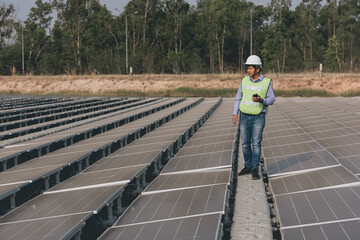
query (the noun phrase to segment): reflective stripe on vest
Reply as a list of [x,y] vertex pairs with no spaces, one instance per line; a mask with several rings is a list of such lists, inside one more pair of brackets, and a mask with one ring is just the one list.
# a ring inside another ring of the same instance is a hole
[[[272,79],[267,78],[264,78],[260,81],[255,83],[251,81],[249,76],[247,76],[243,78],[242,83],[242,97],[239,108],[241,112],[248,114],[256,115],[260,113],[262,113],[261,112],[263,108],[263,104],[258,102],[253,102],[252,99],[253,94],[257,94],[263,99],[265,98]],[[266,108],[266,113],[267,111],[267,106]]]

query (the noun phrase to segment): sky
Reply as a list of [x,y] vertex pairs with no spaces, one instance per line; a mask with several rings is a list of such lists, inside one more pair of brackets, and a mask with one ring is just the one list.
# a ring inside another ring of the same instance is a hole
[[[16,18],[20,19],[21,20],[26,20],[28,14],[29,14],[31,7],[35,7],[35,0],[0,0],[0,5],[6,4],[4,5],[8,6],[10,3],[14,5],[16,12]],[[130,0],[100,0],[101,4],[106,4],[107,7],[114,15],[119,14],[115,9],[116,8],[122,11],[123,9]],[[265,6],[271,1],[269,0],[252,0],[256,5],[260,5],[262,4]],[[292,9],[294,9],[301,1],[302,0],[293,0]],[[184,0],[190,3],[192,5],[196,5],[196,0]],[[42,1],[48,2],[52,1],[50,0],[44,0]]]

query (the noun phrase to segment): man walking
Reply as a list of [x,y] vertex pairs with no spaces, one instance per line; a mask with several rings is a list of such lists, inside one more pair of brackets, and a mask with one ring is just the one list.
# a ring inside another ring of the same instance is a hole
[[245,165],[238,175],[252,174],[253,180],[261,179],[258,172],[261,152],[261,144],[263,131],[265,124],[265,116],[268,110],[268,105],[272,105],[275,101],[275,97],[273,89],[272,80],[261,75],[261,71],[262,65],[261,60],[257,55],[252,55],[247,58],[247,60],[245,64],[248,75],[243,78],[241,82],[235,98],[233,117],[232,120],[235,125],[237,124],[239,110],[240,112],[240,125],[241,143],[245,164]]

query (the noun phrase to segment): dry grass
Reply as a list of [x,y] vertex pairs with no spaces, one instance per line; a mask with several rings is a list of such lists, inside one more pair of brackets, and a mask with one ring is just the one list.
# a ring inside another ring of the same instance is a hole
[[[0,76],[0,94],[7,94],[65,95],[80,95],[85,96],[89,95],[106,96],[190,96],[218,97],[216,96],[231,97],[235,96],[237,89],[244,74],[203,74],[181,75],[170,75],[166,74],[160,75],[149,74],[129,76],[127,75],[93,75],[84,75],[34,76],[30,75],[24,76]],[[268,77],[273,79],[275,92],[277,96],[334,96],[338,95],[347,96],[360,96],[360,74],[325,74],[321,77],[316,73],[304,73],[302,74],[264,74]]]

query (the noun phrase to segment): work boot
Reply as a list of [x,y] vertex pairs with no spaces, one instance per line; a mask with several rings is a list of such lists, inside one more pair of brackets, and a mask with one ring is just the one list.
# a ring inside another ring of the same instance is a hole
[[249,174],[251,173],[251,169],[246,167],[245,167],[239,172],[238,176]]
[[259,180],[260,178],[258,171],[258,169],[254,169],[251,171],[252,177],[252,179],[255,180]]

